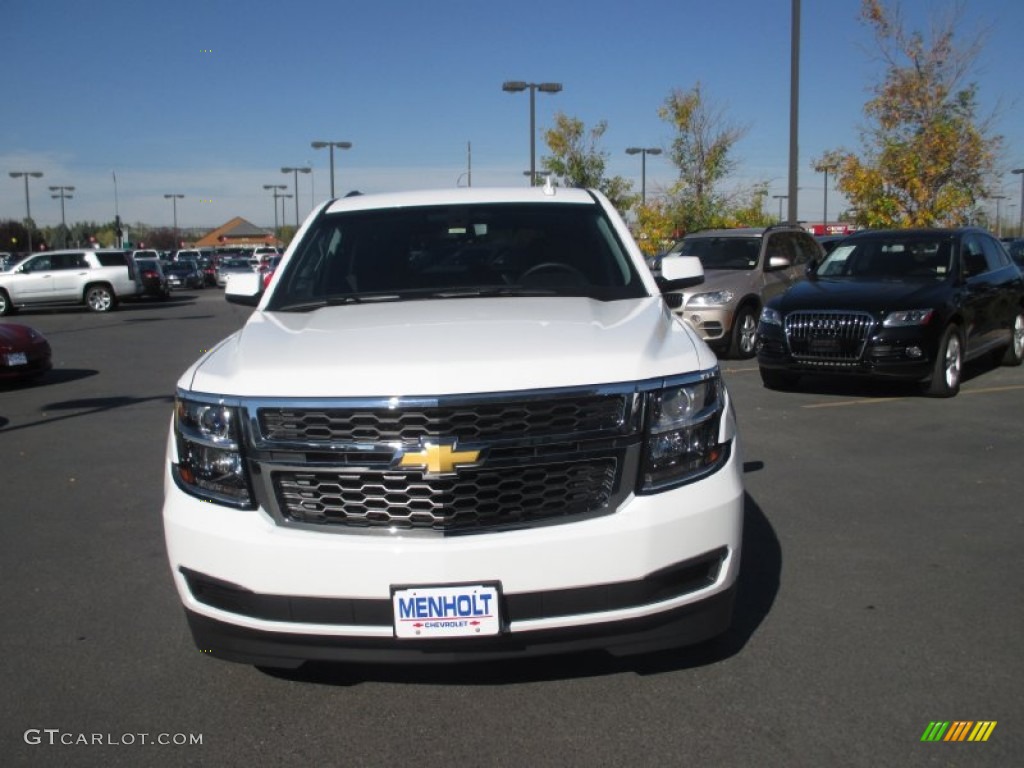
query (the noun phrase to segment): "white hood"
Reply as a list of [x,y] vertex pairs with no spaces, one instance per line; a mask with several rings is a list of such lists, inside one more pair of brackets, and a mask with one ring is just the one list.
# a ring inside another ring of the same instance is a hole
[[245,326],[196,363],[179,381],[179,386],[192,391],[230,396],[303,397],[361,397],[432,395],[521,390],[642,380],[709,368],[715,357],[684,323],[672,317],[659,297],[605,303],[585,298],[510,298],[469,298],[327,307],[306,313],[254,312]]

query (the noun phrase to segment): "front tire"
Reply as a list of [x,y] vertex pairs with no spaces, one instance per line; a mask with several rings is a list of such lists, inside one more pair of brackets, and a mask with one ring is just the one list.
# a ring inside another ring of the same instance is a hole
[[13,312],[13,306],[7,294],[4,290],[0,289],[0,316],[4,316]]
[[946,398],[956,396],[960,389],[963,365],[963,345],[959,328],[955,325],[950,325],[945,329],[938,347],[931,378],[924,386],[923,390],[925,395],[932,397],[939,397]]
[[746,305],[739,309],[734,319],[731,335],[731,340],[729,351],[730,356],[736,359],[750,359],[755,355],[756,349],[755,345],[758,322],[758,314],[754,306]]
[[1013,325],[1011,329],[1012,335],[1011,342],[1005,351],[1001,361],[1002,365],[1014,367],[1020,366],[1024,358],[1024,311],[1018,311],[1015,317]]
[[85,302],[90,311],[99,313],[111,311],[116,305],[116,300],[113,291],[109,286],[100,284],[90,286],[86,289],[85,296]]

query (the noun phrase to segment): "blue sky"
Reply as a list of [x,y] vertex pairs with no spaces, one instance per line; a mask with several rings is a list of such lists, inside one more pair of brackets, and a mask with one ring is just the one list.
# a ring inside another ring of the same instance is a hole
[[[565,89],[556,95],[537,93],[538,160],[545,150],[541,135],[557,110],[593,126],[603,119],[609,125],[600,147],[609,153],[608,172],[640,181],[640,158],[623,152],[628,145],[668,147],[673,133],[657,112],[671,91],[698,84],[729,121],[749,128],[734,152],[739,165],[733,182],[766,181],[772,194],[786,192],[788,168],[790,0],[616,0],[428,0],[357,0],[262,2],[4,0],[0,67],[4,108],[0,127],[0,219],[25,216],[24,181],[8,177],[8,171],[39,170],[46,175],[29,183],[33,216],[41,225],[60,223],[60,201],[52,198],[48,185],[76,186],[66,205],[68,220],[110,220],[116,203],[124,221],[171,226],[172,206],[163,194],[183,194],[177,205],[179,226],[216,226],[238,214],[263,227],[273,224],[273,199],[263,184],[294,184],[280,167],[312,165],[314,174],[299,177],[300,216],[329,194],[329,153],[309,147],[312,140],[351,140],[353,149],[335,152],[337,192],[455,186],[467,169],[467,145],[471,146],[473,186],[522,185],[529,162],[529,98],[500,90],[504,80],[558,81]],[[860,0],[802,2],[799,218],[820,219],[824,201],[823,177],[811,170],[811,159],[830,147],[858,149],[863,106],[882,71],[870,30],[858,21]],[[966,0],[962,42],[983,32],[987,44],[974,69],[984,113],[997,110],[996,131],[1006,136],[1005,169],[1024,166],[1024,44],[1024,2]],[[925,31],[954,5],[947,1],[905,0],[899,5],[907,28]],[[676,172],[663,156],[647,158],[647,195],[671,185]],[[1002,214],[1017,217],[1021,177],[1004,175]],[[841,203],[833,188],[828,211],[836,213]],[[294,222],[294,200],[287,200],[286,219]]]

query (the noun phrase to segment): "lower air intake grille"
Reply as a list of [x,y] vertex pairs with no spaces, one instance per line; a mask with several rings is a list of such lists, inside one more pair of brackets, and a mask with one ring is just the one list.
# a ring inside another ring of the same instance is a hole
[[617,472],[617,459],[607,457],[582,461],[501,469],[462,469],[457,476],[423,477],[423,473],[382,471],[349,473],[335,471],[275,472],[272,480],[281,513],[293,522],[363,528],[424,529],[447,533],[525,525],[597,511],[608,504],[614,490]]

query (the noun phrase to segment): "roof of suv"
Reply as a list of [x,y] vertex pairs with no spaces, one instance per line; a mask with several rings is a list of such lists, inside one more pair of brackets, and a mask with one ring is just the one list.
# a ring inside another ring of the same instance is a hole
[[797,231],[806,232],[800,225],[778,224],[765,227],[745,227],[697,230],[686,234],[683,238],[700,237],[762,237],[766,232],[773,231]]
[[463,187],[446,189],[363,195],[336,199],[327,204],[326,212],[331,213],[408,206],[420,206],[482,203],[531,203],[546,202],[557,203],[594,204],[595,200],[591,191],[576,188],[554,187],[515,187],[511,188],[483,187]]

